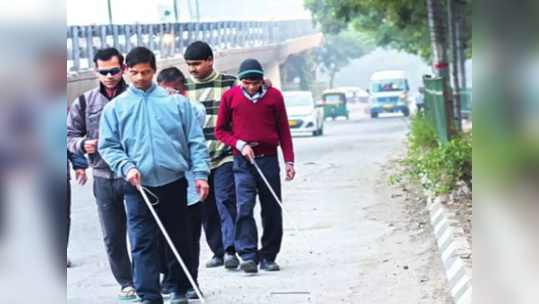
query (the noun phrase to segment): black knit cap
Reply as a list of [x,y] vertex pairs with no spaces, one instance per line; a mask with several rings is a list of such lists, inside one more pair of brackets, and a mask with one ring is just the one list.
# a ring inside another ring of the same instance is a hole
[[243,61],[241,65],[240,66],[238,77],[240,80],[245,79],[251,79],[255,80],[264,78],[264,71],[260,62],[255,59],[248,59],[244,61]]

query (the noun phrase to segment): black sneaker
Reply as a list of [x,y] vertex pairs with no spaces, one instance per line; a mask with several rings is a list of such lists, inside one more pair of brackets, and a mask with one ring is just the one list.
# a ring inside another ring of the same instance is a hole
[[169,296],[171,294],[172,290],[171,288],[167,287],[162,287],[161,290],[161,294],[165,296]]
[[[191,288],[187,291],[186,296],[189,300],[195,300],[199,299],[198,295],[197,294],[193,288]],[[203,298],[204,296],[204,295],[201,291]]]
[[172,294],[171,292],[170,303],[173,304],[188,304],[188,299],[186,296],[186,295],[174,292]]
[[261,269],[267,271],[271,272],[275,272],[280,271],[280,266],[276,263],[272,261],[264,260],[263,260],[260,266]]
[[222,257],[213,257],[210,261],[206,263],[206,268],[215,268],[220,267],[224,265],[224,261]]
[[172,293],[167,289],[161,289],[161,292],[162,296],[168,296]]
[[224,257],[224,265],[226,269],[237,269],[240,263],[240,262],[236,255],[228,254],[227,252]]
[[156,303],[149,300],[139,299],[138,299],[133,302],[144,304],[156,304]]
[[256,262],[252,260],[247,260],[240,264],[240,269],[246,273],[251,274],[258,273],[258,266]]

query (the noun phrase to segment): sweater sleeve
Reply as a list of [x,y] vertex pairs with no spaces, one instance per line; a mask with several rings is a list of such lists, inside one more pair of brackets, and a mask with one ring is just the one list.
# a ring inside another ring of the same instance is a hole
[[238,140],[232,133],[231,124],[232,126],[232,119],[231,100],[233,95],[231,94],[232,90],[228,90],[223,96],[221,102],[216,126],[215,131],[215,135],[217,139],[223,143],[228,146],[235,147],[237,146]]
[[69,150],[67,152],[68,158],[71,162],[72,166],[74,170],[83,169],[87,169],[89,165],[87,160],[84,156],[71,153]]
[[277,130],[279,135],[279,139],[285,162],[294,164],[295,160],[292,137],[289,122],[285,104],[283,96],[281,92],[277,91],[276,106],[277,112]]

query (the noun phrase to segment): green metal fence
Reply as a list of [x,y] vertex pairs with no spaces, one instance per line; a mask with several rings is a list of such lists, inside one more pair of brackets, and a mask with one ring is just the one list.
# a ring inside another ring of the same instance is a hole
[[425,98],[425,116],[433,125],[435,127],[440,139],[441,143],[447,143],[450,139],[450,115],[448,115],[447,106],[444,99],[445,94],[444,90],[446,87],[442,78],[434,78],[430,76],[424,76]]
[[461,100],[461,111],[463,115],[463,118],[467,119],[471,119],[472,117],[472,88],[462,89],[460,94]]

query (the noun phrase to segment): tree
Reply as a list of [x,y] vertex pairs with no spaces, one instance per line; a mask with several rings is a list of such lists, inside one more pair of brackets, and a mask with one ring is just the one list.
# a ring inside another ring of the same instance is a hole
[[[425,0],[394,0],[390,1],[382,0],[306,0],[305,7],[312,11],[315,22],[320,25],[324,33],[334,34],[350,25],[355,30],[366,35],[378,46],[389,47],[419,55],[428,62],[432,62],[432,53],[426,4]],[[470,48],[472,39],[471,0],[467,1],[462,10],[465,22],[464,27],[465,40]]]
[[336,35],[326,35],[322,44],[318,47],[312,50],[311,54],[315,65],[315,71],[319,68],[330,77],[329,87],[334,88],[334,80],[337,73],[343,68],[349,65],[351,60],[359,58],[371,51],[371,48],[369,44],[360,34],[347,31]]
[[299,79],[299,89],[302,90],[307,91],[311,89],[310,87],[315,78],[314,76],[313,69],[314,64],[311,52],[306,51],[296,55],[290,56],[286,62],[282,67],[281,73],[282,81],[290,83],[296,81],[296,79]]

